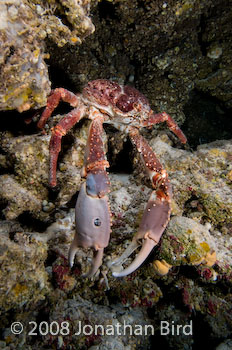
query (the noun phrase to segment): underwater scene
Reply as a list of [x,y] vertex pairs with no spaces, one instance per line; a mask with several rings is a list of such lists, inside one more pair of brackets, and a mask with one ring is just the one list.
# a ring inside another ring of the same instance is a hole
[[232,0],[0,0],[0,234],[0,349],[9,350],[151,350],[155,349],[174,350],[232,350],[232,51]]

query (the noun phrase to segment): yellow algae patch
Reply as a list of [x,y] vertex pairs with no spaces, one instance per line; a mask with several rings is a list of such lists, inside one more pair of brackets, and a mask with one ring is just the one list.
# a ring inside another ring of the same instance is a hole
[[217,148],[213,148],[209,150],[209,154],[214,156],[217,157],[224,157],[224,159],[227,155],[227,152],[224,151]]
[[232,180],[232,170],[230,170],[227,175],[227,177],[231,182]]
[[201,245],[200,246],[204,249],[204,251],[208,253],[210,250],[210,248],[208,244],[209,243],[203,242],[199,244]]
[[71,37],[70,39],[72,43],[75,43],[79,41],[80,40],[76,37]]
[[173,265],[168,264],[165,260],[156,260],[153,262],[153,266],[155,270],[155,272],[161,276],[163,276],[167,274],[172,266]]
[[177,15],[175,16],[179,16],[181,15],[185,12],[191,9],[193,9],[193,4],[187,1],[181,6],[179,5],[175,13]]
[[[216,253],[215,251],[211,252],[210,249],[210,247],[206,255],[201,257],[198,256],[200,255],[194,254],[189,257],[189,261],[191,264],[192,265],[198,265],[202,264],[208,266],[208,267],[212,267],[215,264],[216,260]],[[208,249],[207,246],[209,247],[208,244],[204,242],[203,243],[203,250]],[[200,245],[202,246],[202,242]]]
[[194,232],[190,229],[188,229],[187,232],[187,234],[192,234]]
[[15,295],[16,296],[20,296],[18,295],[22,294],[28,290],[27,286],[23,285],[19,283],[18,282],[12,290]]
[[35,58],[38,58],[40,54],[40,49],[37,49],[33,51],[33,54]]
[[216,253],[214,250],[211,254],[210,252],[206,255],[205,259],[205,263],[208,267],[212,267],[216,262]]
[[190,255],[188,259],[192,266],[193,265],[199,265],[204,261],[204,257],[200,257],[199,254],[194,254]]

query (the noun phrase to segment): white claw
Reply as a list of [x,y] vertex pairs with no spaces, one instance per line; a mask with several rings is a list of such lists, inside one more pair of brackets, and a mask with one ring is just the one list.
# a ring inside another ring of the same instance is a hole
[[92,261],[92,265],[89,272],[88,273],[83,275],[83,277],[90,277],[94,276],[94,275],[102,264],[102,260],[103,256],[104,248],[102,248],[94,252],[94,256]]
[[[92,260],[91,267],[88,273],[84,274],[83,277],[92,277],[97,271],[101,265],[103,256],[104,248],[101,248],[94,252],[94,256]],[[68,255],[68,259],[70,267],[71,268],[73,267],[75,255],[78,249],[77,243],[76,243],[75,239],[74,239],[70,247]]]
[[[128,275],[133,272],[143,263],[150,253],[154,247],[157,243],[153,240],[149,238],[146,238],[140,251],[132,263],[125,269],[124,269],[120,272],[114,272],[112,273],[114,277],[122,277]],[[120,258],[118,260],[122,258],[120,256]]]
[[121,256],[114,261],[108,263],[108,267],[110,267],[114,265],[119,265],[123,264],[124,261],[132,254],[134,250],[138,248],[140,244],[136,241],[138,240],[132,240],[132,241],[126,249]]
[[75,241],[75,239],[74,239],[70,247],[68,255],[68,259],[70,267],[71,268],[73,267],[75,255],[78,249],[77,245]]

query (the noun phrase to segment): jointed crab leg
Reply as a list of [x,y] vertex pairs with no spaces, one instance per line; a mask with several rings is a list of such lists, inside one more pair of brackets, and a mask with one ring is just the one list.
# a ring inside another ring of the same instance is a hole
[[111,230],[110,228],[111,222],[110,211],[108,202],[109,182],[108,176],[106,169],[109,165],[105,157],[104,147],[102,137],[104,131],[102,126],[103,120],[102,116],[95,110],[90,117],[94,118],[90,126],[86,152],[85,157],[85,162],[83,172],[83,176],[86,177],[86,181],[82,184],[76,205],[76,233],[69,252],[69,262],[71,267],[73,266],[74,258],[78,247],[90,248],[94,248],[95,250],[91,268],[89,272],[86,276],[90,277],[94,275],[102,263],[103,250],[108,244]]
[[184,134],[173,119],[165,112],[161,112],[163,113],[158,113],[156,114],[152,113],[143,123],[145,127],[147,127],[158,123],[165,122],[167,123],[167,125],[172,132],[178,137],[180,141],[184,144],[188,141],[187,140]]
[[50,176],[49,183],[52,187],[56,186],[56,175],[57,161],[59,153],[61,149],[61,140],[64,135],[84,116],[85,111],[85,107],[80,105],[79,107],[74,109],[64,117],[61,120],[53,129],[52,127],[52,133],[49,146],[50,156],[50,173],[49,171]]
[[113,272],[114,277],[120,277],[128,275],[137,269],[143,262],[151,252],[155,245],[157,245],[169,221],[171,209],[170,210],[171,193],[172,195],[171,186],[167,174],[151,148],[145,140],[135,128],[131,128],[129,134],[132,142],[136,146],[150,178],[154,189],[155,189],[152,193],[145,209],[139,229],[132,241],[126,250],[118,259],[111,263],[112,266],[116,265],[121,265],[125,260],[140,244],[141,239],[144,242],[140,251],[133,262],[125,269],[120,272]]
[[84,115],[86,108],[80,100],[78,96],[67,90],[62,88],[58,88],[53,90],[48,98],[46,107],[37,125],[38,128],[43,129],[47,120],[48,120],[54,110],[58,105],[60,100],[67,102],[72,106],[77,108],[74,109],[64,117],[61,120],[52,130],[52,135],[50,141],[49,147],[50,155],[50,177],[49,182],[50,186],[55,187],[56,185],[56,175],[57,161],[59,153],[61,149],[61,139]]
[[47,100],[47,105],[41,116],[41,117],[37,125],[39,129],[43,129],[47,120],[48,120],[54,110],[58,105],[61,99],[65,102],[68,102],[71,106],[76,107],[79,105],[79,97],[70,91],[63,88],[57,88],[54,90],[52,90],[50,95]]

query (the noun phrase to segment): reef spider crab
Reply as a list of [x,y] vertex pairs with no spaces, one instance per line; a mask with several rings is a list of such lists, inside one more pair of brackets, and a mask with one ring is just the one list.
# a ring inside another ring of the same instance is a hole
[[94,255],[88,277],[93,276],[102,264],[103,250],[108,245],[111,229],[111,217],[108,197],[110,183],[106,169],[110,167],[105,154],[102,136],[104,132],[103,123],[108,123],[113,125],[118,129],[128,134],[131,141],[137,149],[154,188],[146,207],[137,233],[130,244],[121,256],[111,263],[111,267],[120,266],[143,241],[142,248],[132,263],[126,268],[118,272],[114,271],[113,276],[118,277],[125,276],[136,270],[148,256],[153,248],[158,242],[169,221],[171,209],[170,204],[172,192],[167,173],[146,141],[139,133],[139,128],[148,127],[161,122],[166,122],[170,130],[179,138],[182,143],[186,143],[186,137],[171,117],[166,112],[154,114],[146,97],[133,87],[127,86],[122,86],[115,82],[100,79],[89,82],[84,88],[82,94],[75,94],[63,88],[56,88],[48,98],[46,107],[38,123],[38,128],[43,129],[47,120],[59,103],[60,99],[70,104],[74,109],[63,117],[59,123],[53,128],[50,143],[50,186],[56,186],[56,171],[58,155],[61,149],[61,139],[81,118],[86,117],[92,121],[90,125],[82,175],[86,180],[81,186],[76,205],[75,213],[76,217],[76,233],[69,251],[69,263],[72,268],[78,247],[89,248],[94,248]]

